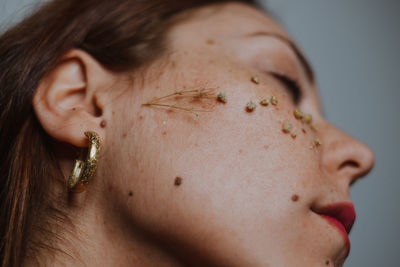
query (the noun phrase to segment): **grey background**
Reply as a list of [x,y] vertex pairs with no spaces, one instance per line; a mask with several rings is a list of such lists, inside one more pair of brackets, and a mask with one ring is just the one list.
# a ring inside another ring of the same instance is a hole
[[[376,155],[376,164],[374,170],[364,179],[355,184],[351,191],[352,198],[356,207],[358,218],[350,237],[352,244],[352,250],[345,267],[373,267],[377,266],[392,267],[400,266],[400,211],[400,196],[398,190],[400,190],[400,164],[399,160],[400,146],[400,92],[399,88],[400,66],[400,0],[337,0],[333,1],[311,0],[264,0],[268,7],[295,38],[310,60],[316,72],[326,116],[330,121],[370,146]],[[43,0],[0,0],[0,25],[3,30],[17,21]]]

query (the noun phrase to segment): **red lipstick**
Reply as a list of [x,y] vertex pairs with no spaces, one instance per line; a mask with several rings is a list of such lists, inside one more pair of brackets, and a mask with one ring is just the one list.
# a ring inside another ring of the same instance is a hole
[[334,203],[318,208],[311,209],[316,213],[320,215],[325,219],[332,225],[339,229],[346,242],[347,247],[349,253],[350,249],[350,242],[348,236],[355,221],[356,215],[354,207],[352,203]]

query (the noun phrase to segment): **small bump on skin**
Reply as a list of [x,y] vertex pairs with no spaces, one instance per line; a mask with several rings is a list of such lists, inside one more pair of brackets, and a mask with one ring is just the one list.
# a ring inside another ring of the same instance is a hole
[[164,130],[162,133],[163,136],[166,136],[167,134],[166,130],[165,132]]
[[291,199],[293,202],[297,202],[299,200],[299,196],[297,194],[293,194],[295,195],[292,195]]
[[176,177],[174,182],[175,186],[180,186],[182,183],[182,178],[178,176]]
[[141,115],[139,115],[139,120],[143,120],[144,117]]
[[271,104],[273,105],[277,105],[278,104],[278,100],[276,96],[272,96],[271,99]]
[[251,78],[251,81],[256,84],[259,84],[259,77],[257,75],[253,75]]
[[265,150],[268,150],[269,149],[269,145],[265,145],[263,146]]
[[291,132],[291,136],[294,140],[297,136],[297,134],[293,132],[292,134]]
[[328,260],[326,260],[325,264],[328,265],[330,264],[330,261]]
[[105,128],[107,124],[108,123],[104,120],[103,119],[100,123],[100,127],[103,128]]
[[127,137],[127,133],[123,133],[122,136],[122,138],[126,138]]
[[76,111],[76,108],[72,108],[73,111]]
[[240,155],[243,151],[242,149],[239,149],[238,153],[239,152]]
[[249,101],[246,105],[246,110],[249,112],[251,112],[255,110],[256,106],[256,105],[253,101]]
[[133,196],[133,192],[131,191],[129,191],[128,194],[130,197]]
[[302,131],[305,135],[306,134],[306,130],[303,128],[302,127]]

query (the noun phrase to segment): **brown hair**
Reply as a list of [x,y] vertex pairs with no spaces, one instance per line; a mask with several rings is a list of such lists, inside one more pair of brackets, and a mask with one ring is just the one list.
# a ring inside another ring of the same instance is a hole
[[[68,195],[67,187],[60,193],[51,192],[52,181],[64,183],[57,159],[52,149],[51,140],[42,128],[33,111],[32,100],[35,90],[43,76],[52,69],[62,56],[72,49],[77,48],[86,51],[107,68],[114,71],[122,71],[129,70],[150,62],[164,51],[163,40],[174,15],[185,10],[207,4],[226,2],[230,0],[100,0],[55,0],[45,5],[32,15],[0,36],[0,216],[0,258],[1,266],[21,266],[24,258],[33,255],[35,251],[41,248],[57,249],[51,247],[51,239],[58,237],[50,229],[51,223],[69,220],[66,211]],[[34,236],[46,236],[47,240],[39,242]],[[252,0],[243,0],[239,1],[254,4]]]

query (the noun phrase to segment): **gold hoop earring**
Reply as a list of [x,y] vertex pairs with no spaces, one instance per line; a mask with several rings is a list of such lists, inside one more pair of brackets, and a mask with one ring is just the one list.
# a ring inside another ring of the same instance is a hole
[[72,171],[69,177],[68,182],[68,186],[71,191],[79,193],[85,191],[87,185],[91,179],[96,169],[100,153],[100,139],[99,135],[95,132],[91,131],[86,131],[85,134],[89,139],[89,144],[88,153],[85,161],[80,160],[76,160]]

